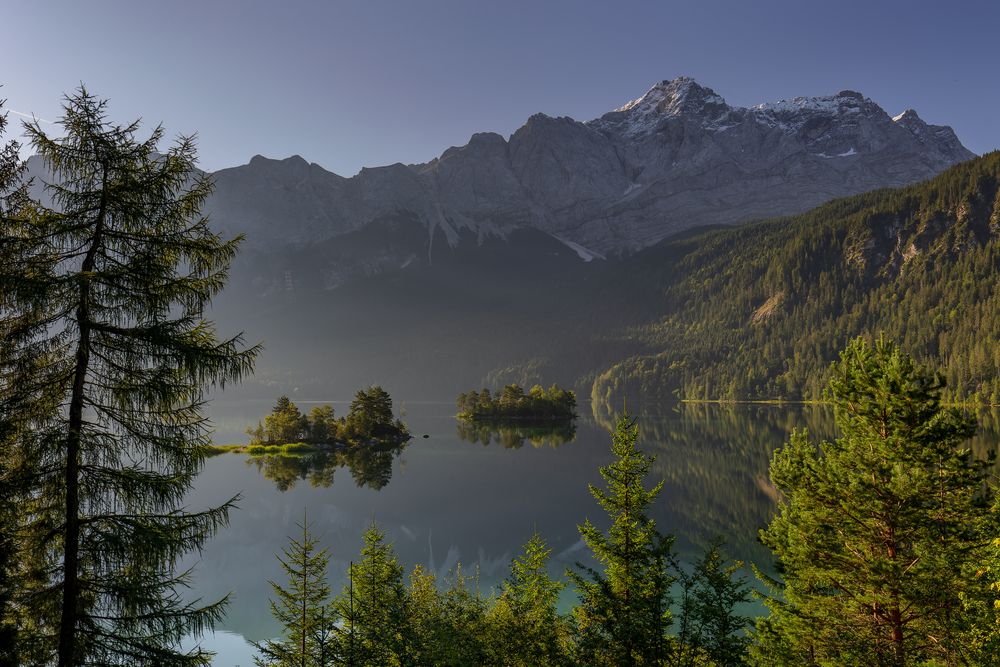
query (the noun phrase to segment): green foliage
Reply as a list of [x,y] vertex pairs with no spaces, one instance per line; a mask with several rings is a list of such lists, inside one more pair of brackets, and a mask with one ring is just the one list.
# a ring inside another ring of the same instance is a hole
[[460,563],[452,573],[450,583],[443,595],[442,618],[448,642],[445,652],[445,664],[460,665],[486,665],[489,660],[489,640],[490,634],[486,619],[488,604],[480,594],[478,573],[474,576],[464,575]]
[[821,399],[830,364],[851,338],[885,332],[922,362],[940,369],[948,383],[941,396],[948,401],[1000,404],[1000,305],[1000,151],[956,166],[927,182],[895,190],[882,190],[832,202],[805,214],[699,234],[666,242],[637,255],[625,265],[630,276],[656,287],[657,294],[643,293],[643,287],[623,278],[620,287],[635,293],[640,312],[623,313],[619,318],[631,324],[617,335],[631,341],[632,352],[598,373],[591,390],[594,400],[620,406],[621,395],[694,399]]
[[[47,356],[42,348],[36,347],[37,357],[17,353],[19,348],[31,338],[31,325],[44,315],[39,302],[16,318],[8,310],[12,305],[0,291],[0,667],[16,667],[20,664],[32,662],[21,648],[18,626],[30,626],[30,620],[18,606],[17,584],[25,575],[23,548],[18,538],[24,519],[26,489],[25,484],[34,472],[34,466],[22,458],[24,454],[18,444],[30,437],[35,427],[51,418],[56,391],[46,391],[44,375],[39,375]],[[15,141],[0,146],[0,223],[6,231],[7,219],[24,213],[26,190],[20,182],[23,169]],[[5,114],[0,113],[0,138],[4,132],[7,120]],[[5,246],[0,245],[0,264],[6,260]],[[48,400],[39,400],[48,395]]]
[[339,430],[332,406],[326,405],[314,406],[311,410],[307,419],[307,436],[310,441],[316,443],[324,443],[333,441],[337,438]]
[[411,644],[411,656],[414,664],[423,665],[432,665],[447,664],[446,657],[449,652],[448,632],[444,622],[443,600],[437,586],[436,577],[418,564],[410,574],[407,595],[409,606],[409,617]]
[[393,417],[391,396],[378,385],[358,391],[346,418],[336,419],[331,405],[314,406],[308,416],[302,414],[299,408],[285,396],[280,397],[272,411],[262,422],[246,430],[252,441],[248,450],[252,453],[273,453],[278,451],[274,447],[280,446],[283,453],[305,453],[312,450],[308,445],[329,445],[339,442],[357,444],[363,441],[398,442],[408,439],[409,434],[405,424]]
[[252,444],[261,444],[272,445],[290,443],[299,441],[311,432],[311,425],[309,421],[291,401],[287,396],[280,396],[270,415],[267,415],[262,424],[258,423],[256,427],[248,429],[247,433],[252,436]]
[[565,584],[553,580],[547,570],[551,552],[540,535],[536,532],[525,546],[522,554],[512,561],[510,577],[502,584],[500,595],[488,613],[486,620],[495,638],[492,649],[499,657],[498,663],[514,667],[529,667],[535,665],[568,665],[570,652],[569,625],[557,612],[558,597]]
[[405,664],[411,643],[408,620],[408,602],[403,579],[403,571],[391,546],[385,542],[385,535],[374,524],[365,532],[360,561],[351,564],[348,574],[349,584],[334,602],[337,615],[341,620],[342,633],[339,652],[343,663],[364,667],[384,667]]
[[976,421],[956,410],[942,407],[943,382],[882,337],[873,344],[858,338],[847,347],[833,370],[828,391],[841,437],[815,445],[803,431],[795,434],[788,445],[774,455],[770,476],[782,495],[778,514],[760,536],[779,559],[783,582],[771,582],[778,594],[766,601],[772,615],[760,621],[754,655],[761,665],[917,665],[932,661],[948,664],[980,663],[985,656],[976,654],[976,645],[982,645],[982,623],[992,619],[973,612],[968,601],[988,598],[988,578],[978,573],[991,554],[989,546],[997,534],[997,516],[985,487],[989,462],[975,459],[962,444],[975,433]]
[[743,564],[739,562],[727,564],[721,550],[721,543],[713,542],[690,572],[681,571],[679,578],[681,596],[677,617],[677,642],[671,664],[681,667],[700,665],[712,665],[735,667],[746,664],[746,652],[748,640],[745,632],[752,619],[739,613],[738,606],[748,604],[752,596],[746,579],[738,574]]
[[[320,605],[325,590],[318,581],[283,590],[292,603],[272,609],[286,627],[296,627],[288,609],[302,614],[306,590],[317,593],[314,609],[327,610],[321,619],[332,654],[330,665],[458,665],[500,667],[583,664],[612,665],[692,664],[705,665],[741,664],[746,620],[734,608],[746,600],[746,582],[736,575],[738,565],[727,565],[715,546],[685,579],[688,605],[682,605],[683,643],[668,634],[671,619],[668,590],[674,578],[669,574],[671,539],[660,535],[646,513],[661,486],[648,490],[641,485],[652,461],[636,448],[637,426],[626,417],[618,421],[612,448],[618,460],[602,469],[609,489],[591,491],[612,516],[612,527],[606,536],[587,521],[580,531],[606,569],[602,573],[586,568],[583,574],[569,573],[581,590],[581,602],[571,617],[560,615],[557,606],[564,584],[552,579],[548,571],[551,550],[536,532],[511,563],[510,575],[496,594],[485,597],[480,590],[478,575],[470,577],[457,565],[442,591],[435,576],[417,565],[404,586],[401,567],[391,546],[375,525],[366,532],[360,560],[349,566],[347,586],[328,608]],[[304,562],[304,551],[287,551],[285,562]],[[305,580],[301,568],[290,570],[290,580]],[[300,460],[308,457],[271,457],[276,460]],[[358,451],[352,447],[336,454]]]
[[204,665],[210,657],[199,649],[178,651],[181,638],[199,634],[222,616],[222,602],[203,606],[184,602],[178,593],[188,578],[174,569],[179,559],[225,523],[230,505],[190,514],[179,507],[206,455],[207,424],[201,412],[206,387],[240,379],[250,371],[257,349],[246,349],[239,337],[221,340],[203,314],[210,300],[222,287],[239,242],[214,235],[200,211],[212,183],[197,171],[194,140],[182,137],[165,152],[159,145],[164,131],[157,126],[145,140],[137,139],[138,121],[122,127],[108,122],[106,105],[82,88],[65,99],[58,138],[49,137],[37,122],[25,126],[33,147],[55,179],[45,186],[52,208],[26,201],[0,218],[0,339],[4,340],[0,365],[0,422],[14,426],[3,456],[25,467],[16,492],[20,514],[19,557],[26,571],[19,578],[16,605],[31,615],[30,631],[22,637],[31,662],[61,665]]
[[279,561],[288,579],[285,586],[270,581],[275,596],[271,601],[271,614],[282,625],[284,636],[279,640],[269,640],[254,646],[260,652],[254,662],[261,667],[325,667],[331,663],[333,656],[334,617],[330,605],[330,588],[326,582],[329,554],[327,550],[319,548],[304,516],[302,524],[297,524],[301,531],[301,538],[291,538]]
[[579,590],[580,604],[574,611],[577,622],[579,662],[590,665],[641,665],[660,664],[668,655],[667,631],[671,623],[670,588],[674,578],[667,570],[673,538],[661,534],[648,514],[649,508],[663,486],[662,482],[647,490],[642,484],[653,460],[635,447],[639,428],[627,414],[618,419],[612,438],[612,452],[617,459],[600,469],[608,490],[590,487],[591,493],[612,520],[607,535],[588,519],[579,529],[583,540],[604,568],[603,572],[579,566],[580,572],[571,571],[567,573]]
[[388,393],[380,386],[375,385],[366,389],[358,390],[354,399],[350,405],[348,414],[345,421],[345,429],[349,436],[355,439],[374,439],[379,440],[400,438],[407,435],[406,427],[398,420],[394,418],[392,408],[392,400]]
[[554,384],[547,390],[535,384],[526,395],[523,388],[516,384],[509,384],[503,388],[499,396],[494,398],[488,389],[460,394],[457,399],[458,415],[460,419],[472,421],[513,420],[569,420],[575,417],[576,399],[574,392],[565,390]]

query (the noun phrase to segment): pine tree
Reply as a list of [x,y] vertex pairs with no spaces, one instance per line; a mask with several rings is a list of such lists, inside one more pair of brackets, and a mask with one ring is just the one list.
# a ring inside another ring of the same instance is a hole
[[327,580],[329,551],[319,547],[304,514],[303,522],[297,525],[301,530],[301,538],[291,538],[279,561],[288,578],[287,587],[270,581],[275,596],[270,603],[272,616],[285,628],[282,640],[272,640],[254,645],[260,654],[255,661],[260,667],[324,667],[331,663],[333,654],[334,615],[330,603],[330,590]]
[[224,241],[210,231],[200,209],[212,184],[197,171],[194,141],[184,137],[164,153],[157,148],[164,131],[157,126],[144,141],[137,140],[138,122],[123,126],[108,123],[105,105],[82,88],[65,99],[61,138],[49,137],[36,122],[25,126],[32,146],[54,177],[46,187],[52,208],[36,203],[0,221],[0,286],[5,354],[1,365],[4,419],[33,425],[17,431],[11,450],[34,473],[25,480],[23,542],[42,585],[25,591],[22,604],[37,616],[31,642],[48,663],[60,665],[203,665],[209,657],[199,649],[181,653],[178,641],[211,626],[223,614],[222,602],[203,606],[183,601],[178,591],[189,580],[173,566],[226,521],[229,504],[193,514],[177,509],[204,460],[208,435],[201,411],[207,386],[238,379],[250,370],[256,349],[245,349],[239,337],[220,341],[202,314],[211,297],[221,289],[239,240]]
[[935,660],[945,664],[967,664],[972,658],[968,637],[980,624],[966,610],[965,599],[982,597],[985,580],[976,573],[986,558],[997,523],[985,488],[988,462],[977,460],[961,444],[976,432],[976,422],[964,413],[941,406],[942,379],[918,366],[892,343],[880,338],[873,345],[861,338],[850,343],[835,366],[829,388],[840,438],[815,444],[801,431],[773,457],[771,476],[782,495],[778,514],[760,537],[776,554],[783,579],[778,596],[767,601],[772,614],[758,624],[758,641],[753,651],[760,664],[912,666]]
[[350,564],[348,585],[334,604],[338,617],[343,619],[339,653],[345,657],[342,662],[360,667],[388,666],[406,664],[411,644],[409,633],[407,598],[403,580],[403,570],[391,546],[385,542],[385,535],[373,524],[365,533],[360,562]]
[[617,460],[599,470],[607,485],[607,490],[590,487],[591,494],[610,515],[611,527],[606,534],[588,520],[579,529],[584,541],[604,568],[603,572],[578,564],[579,570],[567,573],[579,590],[581,601],[575,611],[578,633],[579,660],[582,664],[622,666],[660,664],[667,656],[667,630],[670,625],[670,585],[674,579],[667,571],[673,540],[657,531],[655,523],[648,515],[650,506],[663,487],[662,482],[647,490],[642,484],[653,460],[637,449],[638,426],[627,414],[617,420],[611,448]]
[[346,422],[348,429],[356,436],[364,438],[380,438],[398,435],[402,432],[401,424],[394,423],[391,396],[380,386],[373,386],[366,389],[358,390],[354,399],[350,404]]
[[489,612],[487,620],[498,640],[494,648],[500,655],[499,664],[523,667],[542,664],[549,665],[569,664],[567,652],[568,640],[568,627],[557,611],[558,598],[565,585],[552,579],[548,573],[547,566],[552,551],[536,531],[525,546],[522,554],[512,560],[510,577],[502,584],[499,597]]

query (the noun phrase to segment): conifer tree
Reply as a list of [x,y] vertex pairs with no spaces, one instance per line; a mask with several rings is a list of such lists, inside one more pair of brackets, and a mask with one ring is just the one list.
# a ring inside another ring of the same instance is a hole
[[332,644],[334,616],[330,607],[330,590],[327,580],[329,550],[319,547],[304,514],[303,522],[297,525],[301,530],[301,538],[291,538],[279,561],[288,578],[286,586],[270,581],[275,596],[270,603],[272,616],[284,627],[283,639],[266,641],[255,645],[260,654],[255,661],[260,667],[324,667],[332,662],[333,653]]
[[450,583],[443,593],[441,606],[444,643],[441,647],[443,654],[443,664],[452,665],[485,665],[489,663],[488,656],[489,630],[486,623],[487,603],[480,592],[478,569],[474,576],[465,575],[459,563],[450,575]]
[[679,577],[680,596],[676,635],[676,649],[671,663],[680,667],[711,664],[735,667],[746,664],[746,651],[748,640],[745,632],[752,619],[739,613],[738,607],[751,601],[751,593],[745,578],[738,574],[742,562],[727,563],[720,542],[716,541],[711,544],[689,572],[682,572]]
[[410,654],[414,665],[431,665],[446,664],[448,637],[443,622],[443,603],[434,574],[417,565],[410,574],[407,592],[411,648]]
[[575,611],[578,633],[579,662],[583,664],[621,666],[659,664],[666,659],[668,650],[667,631],[670,625],[670,586],[673,580],[667,569],[672,547],[672,537],[661,535],[649,513],[649,508],[663,487],[662,481],[648,490],[642,484],[653,460],[637,448],[638,426],[626,413],[617,421],[611,448],[616,460],[599,470],[607,485],[607,490],[590,487],[591,494],[610,515],[611,525],[606,535],[588,519],[579,529],[583,539],[604,571],[578,565],[579,570],[567,573],[579,590],[581,601]]
[[365,533],[360,561],[349,566],[349,583],[335,603],[337,616],[343,620],[339,651],[344,663],[364,667],[400,665],[406,663],[411,644],[409,633],[407,598],[402,569],[391,545],[386,543],[384,534],[373,524]]
[[366,438],[380,438],[396,434],[400,431],[401,424],[395,424],[392,409],[392,400],[389,394],[380,386],[372,386],[366,389],[358,390],[349,407],[349,411],[346,417],[346,424],[349,430],[355,435]]
[[858,338],[844,350],[828,385],[840,438],[815,444],[801,431],[772,459],[771,476],[782,495],[778,514],[760,537],[777,555],[783,582],[777,582],[779,595],[767,601],[772,614],[758,624],[757,644],[753,650],[758,663],[770,665],[873,665],[966,664],[978,662],[971,653],[969,635],[981,624],[966,611],[965,599],[981,597],[986,580],[976,573],[986,559],[997,521],[985,487],[988,462],[975,459],[963,443],[976,431],[975,419],[941,404],[942,379],[917,365],[891,342],[880,338],[873,344]]
[[568,626],[558,613],[557,606],[559,595],[565,584],[553,580],[546,569],[552,551],[536,531],[525,546],[523,552],[511,562],[511,576],[502,584],[500,595],[489,612],[487,620],[498,638],[493,649],[501,655],[498,664],[522,667],[534,665],[553,665],[568,664]]
[[212,184],[197,170],[194,140],[182,137],[165,152],[160,152],[161,126],[139,141],[137,122],[124,126],[109,123],[105,103],[81,88],[65,99],[60,138],[49,136],[37,122],[25,125],[32,146],[53,176],[46,186],[51,208],[36,203],[0,220],[0,310],[6,349],[0,368],[4,418],[32,424],[32,429],[17,429],[11,449],[32,471],[25,479],[24,559],[38,569],[41,585],[25,591],[20,603],[37,617],[31,638],[44,663],[59,665],[205,664],[209,656],[200,650],[179,651],[180,639],[208,628],[222,615],[223,605],[185,602],[180,593],[188,575],[175,572],[176,561],[225,522],[230,504],[191,514],[178,507],[203,463],[208,436],[201,410],[205,388],[237,379],[250,371],[256,349],[246,349],[239,337],[220,340],[202,314],[211,297],[221,289],[239,240],[225,241],[211,232],[200,210]]
[[[37,366],[31,359],[19,360],[14,356],[21,342],[17,332],[24,324],[15,321],[11,302],[0,291],[0,377],[5,381],[0,383],[0,667],[14,667],[21,662],[17,640],[18,612],[16,604],[17,571],[20,560],[17,535],[20,527],[21,507],[19,487],[22,477],[15,461],[15,442],[23,436],[30,421],[29,408],[36,407],[35,414],[44,414],[31,392],[24,392],[26,379],[33,376]],[[5,229],[12,217],[25,214],[26,190],[22,181],[23,169],[17,142],[11,141],[0,147],[0,223]],[[8,118],[2,111],[4,101],[0,99],[0,140],[4,135]],[[0,265],[5,265],[10,258],[6,251],[10,244],[0,243]],[[31,312],[22,315],[22,321],[31,322]],[[20,361],[30,364],[26,369],[17,369]]]

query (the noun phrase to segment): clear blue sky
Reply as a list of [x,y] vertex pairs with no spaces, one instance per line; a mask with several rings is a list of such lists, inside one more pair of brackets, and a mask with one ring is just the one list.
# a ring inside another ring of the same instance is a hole
[[965,145],[978,154],[1000,147],[1000,4],[992,0],[909,1],[717,0],[643,2],[422,0],[294,1],[213,0],[46,2],[6,0],[0,5],[0,97],[7,97],[7,108],[49,119],[59,116],[59,97],[82,82],[100,96],[110,98],[113,117],[123,121],[136,117],[163,122],[170,134],[198,132],[203,167],[211,170],[244,163],[257,152],[274,158],[297,154],[347,176],[364,166],[426,161],[481,130],[509,135],[536,111],[588,120],[641,94],[654,82],[687,74],[725,97],[730,104],[749,105],[802,95],[829,94],[847,88],[862,91],[893,114],[913,106],[927,122],[952,125]]

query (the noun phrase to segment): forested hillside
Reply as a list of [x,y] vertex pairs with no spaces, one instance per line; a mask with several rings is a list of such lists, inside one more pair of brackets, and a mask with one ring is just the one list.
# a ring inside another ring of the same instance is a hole
[[1000,403],[1000,300],[997,280],[1000,275],[1000,153],[995,152],[952,168],[929,182],[896,190],[882,190],[832,202],[805,214],[665,242],[622,265],[640,292],[652,282],[659,287],[659,297],[647,315],[647,323],[628,328],[629,335],[656,352],[632,356],[600,373],[593,384],[593,398],[613,402],[623,393],[648,399],[675,396],[690,399],[820,399],[828,366],[848,340],[858,335],[884,332],[917,357],[945,373],[950,399]]

